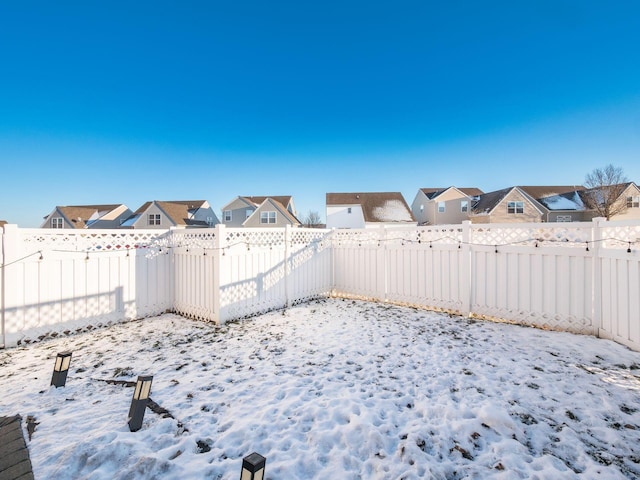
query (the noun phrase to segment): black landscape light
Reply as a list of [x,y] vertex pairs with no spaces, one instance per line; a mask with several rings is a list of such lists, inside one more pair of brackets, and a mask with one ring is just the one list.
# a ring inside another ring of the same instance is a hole
[[145,410],[148,404],[153,376],[138,376],[129,412],[128,424],[131,432],[139,431],[142,426]]
[[67,377],[68,371],[70,364],[72,352],[63,352],[57,354],[56,360],[52,377],[51,384],[57,388],[65,386]]
[[242,468],[240,480],[263,480],[265,470],[266,458],[255,452],[243,458]]

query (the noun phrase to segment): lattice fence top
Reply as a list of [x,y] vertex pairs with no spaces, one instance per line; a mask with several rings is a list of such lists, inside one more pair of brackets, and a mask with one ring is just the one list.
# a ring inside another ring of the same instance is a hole
[[592,240],[592,226],[590,223],[577,225],[547,224],[538,225],[526,224],[513,224],[496,226],[492,225],[472,226],[471,244],[482,245],[547,246],[557,246],[584,247],[586,243]]
[[30,253],[44,250],[81,252],[104,251],[119,251],[149,247],[158,244],[168,244],[168,231],[143,231],[95,230],[78,232],[74,231],[57,231],[45,229],[20,229],[20,235],[25,252]]
[[331,231],[324,229],[291,229],[291,240],[292,244],[297,245],[308,245],[313,243],[317,243],[325,240]]
[[635,248],[640,248],[640,224],[632,225],[614,225],[602,224],[601,235],[604,247],[613,248],[626,248],[635,246]]
[[286,237],[284,228],[275,229],[259,228],[254,229],[242,228],[226,228],[224,232],[225,234],[224,243],[221,247],[230,248],[238,246],[242,246],[246,248],[259,247],[270,247],[284,245]]
[[419,243],[460,243],[463,239],[463,230],[461,225],[436,225],[432,226],[419,227],[417,238]]
[[177,247],[188,247],[215,248],[217,245],[217,239],[216,235],[217,233],[215,229],[205,229],[201,230],[189,229],[183,230],[173,230],[171,237],[172,246]]

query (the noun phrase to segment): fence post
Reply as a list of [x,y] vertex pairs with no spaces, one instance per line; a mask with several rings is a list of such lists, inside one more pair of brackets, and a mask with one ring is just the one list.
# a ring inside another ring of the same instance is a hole
[[[2,262],[0,284],[1,319],[0,317],[1,339],[2,341],[1,348],[7,348],[6,335],[6,322],[7,302],[7,268],[11,262],[16,260],[21,252],[19,250],[19,239],[18,226],[15,224],[7,224],[2,227],[2,249],[0,258]],[[9,283],[15,284],[10,280]],[[14,303],[17,299],[13,298]]]
[[[381,224],[380,228],[379,241],[382,246],[382,260],[383,290],[381,299],[384,303],[388,301],[389,291],[389,270],[390,272],[389,263],[389,259],[387,241],[387,230],[385,226]],[[379,246],[377,250],[380,250]]]
[[214,249],[212,257],[213,259],[212,271],[213,317],[213,321],[218,324],[224,323],[226,319],[222,318],[220,309],[221,307],[221,267],[222,259],[226,245],[225,230],[225,224],[219,223],[215,225]]
[[290,308],[290,278],[289,278],[291,271],[290,261],[291,249],[291,237],[292,239],[291,230],[292,226],[289,224],[285,225],[284,265],[284,272],[285,294],[285,308]]
[[593,298],[592,312],[594,332],[597,337],[601,336],[601,329],[603,328],[602,307],[602,265],[600,253],[602,246],[603,239],[602,232],[603,225],[607,220],[603,217],[597,217],[592,219],[592,239],[590,251],[593,259],[592,278],[592,300]]
[[330,296],[331,298],[335,297],[336,284],[335,275],[335,265],[336,249],[335,240],[336,230],[334,226],[329,233],[330,247],[330,277],[331,275]]
[[0,280],[0,322],[1,348],[6,348],[5,321],[5,242],[4,227],[0,227]]
[[471,317],[472,293],[472,268],[473,262],[471,244],[471,221],[466,220],[462,222],[462,239],[460,247],[461,254],[460,263],[461,267],[459,275],[460,287],[460,294],[462,303],[461,308],[462,316]]

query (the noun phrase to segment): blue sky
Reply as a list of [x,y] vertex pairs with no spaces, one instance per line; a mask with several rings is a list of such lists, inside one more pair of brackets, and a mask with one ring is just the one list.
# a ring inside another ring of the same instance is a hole
[[75,2],[0,1],[0,218],[25,227],[36,227],[55,205],[124,203],[134,210],[147,200],[207,199],[216,211],[238,195],[293,195],[301,218],[312,209],[324,216],[326,192],[401,191],[410,204],[419,188],[457,185],[490,191],[513,185],[580,184],[591,169],[611,163],[622,168],[631,180],[640,182],[640,3],[636,1],[402,1],[265,1]]

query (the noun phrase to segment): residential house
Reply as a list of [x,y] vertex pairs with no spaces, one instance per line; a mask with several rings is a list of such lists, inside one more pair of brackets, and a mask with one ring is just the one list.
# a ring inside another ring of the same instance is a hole
[[183,228],[203,228],[212,227],[220,223],[215,213],[206,200],[180,201],[159,201],[155,200],[146,202],[122,224],[121,228],[142,229],[168,229],[172,227]]
[[40,228],[69,229],[106,229],[119,228],[122,222],[126,220],[133,212],[124,204],[111,204],[109,205],[88,205],[66,206],[56,206],[52,212],[44,218]]
[[[587,189],[581,192],[582,199],[587,209],[587,215],[591,218],[597,216],[606,216],[604,210],[608,210],[611,219],[616,220],[623,220],[640,219],[640,188],[633,182],[626,182],[626,183],[614,185],[606,187]],[[612,204],[608,209],[602,208],[604,202]],[[594,202],[601,203],[600,209],[594,208]],[[609,202],[608,196],[615,197]]]
[[4,224],[5,226],[8,222],[4,220],[0,220],[0,228],[4,227]]
[[412,214],[419,225],[456,224],[469,219],[472,204],[483,192],[477,188],[459,188],[452,186],[447,188],[421,188],[417,193],[411,206]]
[[238,196],[222,208],[222,222],[225,226],[232,227],[271,227],[269,228],[282,227],[289,225],[298,227],[302,224],[298,219],[292,196],[274,196],[270,197],[244,196]]
[[515,186],[491,192],[485,193],[479,196],[478,200],[473,205],[469,219],[474,223],[493,223],[540,222],[543,220],[544,212],[542,206],[533,198],[519,187]]
[[413,225],[417,224],[409,207],[401,193],[397,192],[362,192],[358,193],[326,193],[326,228],[364,228],[385,225]]
[[518,188],[527,194],[538,202],[538,206],[542,213],[541,222],[567,222],[586,221],[591,218],[588,213],[584,203],[582,195],[585,189],[583,186],[519,186]]

